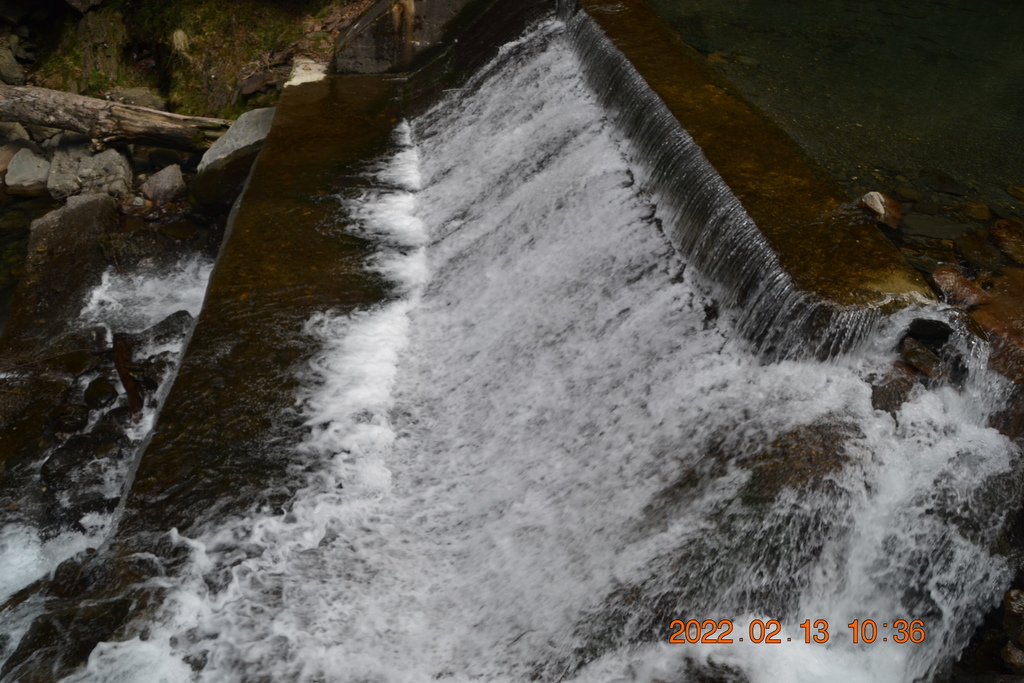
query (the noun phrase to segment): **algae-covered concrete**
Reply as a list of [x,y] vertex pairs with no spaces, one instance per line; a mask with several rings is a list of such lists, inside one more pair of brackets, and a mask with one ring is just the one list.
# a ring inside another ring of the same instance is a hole
[[848,206],[849,200],[838,186],[786,136],[708,67],[697,52],[683,44],[676,33],[642,0],[579,0],[582,7],[628,59],[677,120],[687,130],[760,229],[797,288],[840,305],[879,306],[895,301],[909,301],[934,298],[925,281],[911,268],[870,219]]
[[145,529],[189,528],[216,500],[223,513],[241,512],[265,494],[269,482],[278,482],[287,500],[288,461],[273,449],[279,440],[293,442],[295,425],[287,422],[294,403],[295,371],[307,362],[312,346],[302,329],[314,312],[330,310],[344,312],[378,303],[386,296],[383,283],[364,266],[371,245],[334,227],[338,204],[322,197],[357,179],[359,165],[384,149],[395,122],[396,77],[341,77],[286,89],[272,127],[239,205],[208,288],[207,297],[177,379],[160,418],[160,426],[141,462],[129,497],[121,535]]

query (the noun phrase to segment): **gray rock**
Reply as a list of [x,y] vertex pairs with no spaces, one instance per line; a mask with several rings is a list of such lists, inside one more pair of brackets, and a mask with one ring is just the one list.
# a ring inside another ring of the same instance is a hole
[[196,170],[200,173],[232,156],[249,151],[253,148],[261,147],[264,140],[269,132],[276,108],[264,108],[250,111],[243,114],[233,123],[227,132],[218,139],[214,143],[205,153]]
[[25,127],[29,134],[32,140],[40,144],[59,134],[63,133],[62,129],[32,124],[27,124]]
[[133,175],[129,160],[116,150],[108,149],[96,155],[84,158],[79,165],[78,174],[81,184],[81,192],[86,193],[105,193],[123,199],[129,195],[131,188]]
[[30,136],[24,127],[20,123],[12,122],[0,122],[0,138],[7,141],[22,140],[29,140]]
[[19,86],[25,84],[25,73],[12,52],[6,45],[0,48],[0,80],[9,85]]
[[42,151],[35,144],[30,141],[24,140],[16,140],[0,146],[0,179],[6,175],[10,163],[16,154],[23,149],[28,149],[33,151],[39,155],[42,155]]
[[200,204],[221,204],[230,205],[240,193],[242,186],[271,126],[275,108],[265,108],[248,112],[239,117],[225,134],[218,139],[204,155],[198,167],[198,172],[192,183],[193,198]]
[[72,146],[61,146],[57,148],[51,161],[50,174],[47,183],[47,188],[52,198],[60,200],[80,192],[82,185],[79,176],[79,168],[81,163],[88,155],[88,148],[84,145],[74,145]]
[[141,188],[142,194],[156,204],[162,204],[182,196],[187,189],[179,166],[175,164],[164,168],[147,179]]
[[100,281],[107,264],[97,244],[103,235],[117,230],[119,223],[115,202],[110,196],[103,194],[71,196],[64,207],[46,214],[32,223],[24,266],[24,276],[19,280],[12,304],[10,317],[4,332],[5,344],[30,345],[59,336],[67,321],[79,315],[85,297]]
[[47,182],[50,166],[47,160],[38,156],[29,149],[22,149],[15,154],[9,164],[5,181],[8,193],[26,196],[40,196],[46,194]]
[[105,94],[106,99],[118,102],[160,110],[166,110],[166,101],[147,88],[141,87],[135,88],[116,88],[112,89]]

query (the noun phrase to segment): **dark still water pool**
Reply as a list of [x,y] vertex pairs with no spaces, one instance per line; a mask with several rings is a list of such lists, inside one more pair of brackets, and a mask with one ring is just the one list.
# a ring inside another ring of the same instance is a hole
[[1009,187],[1024,185],[1024,51],[1020,47],[1024,29],[1024,3],[1000,0],[650,0],[678,32],[833,175],[851,193],[911,186],[929,192],[928,179],[938,172],[959,182],[960,196],[1003,206],[1021,206],[1022,200],[1006,192]]

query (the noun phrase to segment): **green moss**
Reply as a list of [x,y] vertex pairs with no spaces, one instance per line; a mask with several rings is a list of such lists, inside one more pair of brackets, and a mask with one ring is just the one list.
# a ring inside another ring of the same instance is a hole
[[[122,15],[129,34],[124,63],[115,75],[83,74],[83,56],[77,28],[78,15],[70,13],[60,32],[59,45],[43,58],[34,76],[34,82],[44,86],[98,96],[113,87],[150,87],[167,97],[171,109],[184,114],[232,118],[252,107],[273,104],[277,94],[261,94],[244,101],[238,95],[240,83],[248,76],[266,70],[272,53],[303,40],[305,51],[327,58],[334,48],[331,37],[325,34],[314,41],[307,33],[309,24],[328,15],[333,7],[350,4],[352,0],[236,0],[227,4],[221,0],[181,0],[171,3],[161,0],[107,0],[101,11]],[[149,52],[151,68],[140,67],[132,52]]]

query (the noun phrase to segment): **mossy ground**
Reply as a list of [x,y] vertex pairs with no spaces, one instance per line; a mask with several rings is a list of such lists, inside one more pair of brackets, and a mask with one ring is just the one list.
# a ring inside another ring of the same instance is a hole
[[250,108],[272,104],[278,94],[273,90],[245,97],[239,93],[240,84],[252,74],[288,70],[275,55],[303,55],[327,61],[333,49],[336,31],[345,21],[326,22],[327,17],[347,17],[362,3],[347,0],[234,0],[228,4],[220,0],[181,0],[171,3],[160,0],[109,0],[94,11],[109,25],[120,24],[128,30],[120,61],[114,72],[90,69],[80,27],[81,16],[72,11],[54,23],[47,49],[31,79],[37,85],[102,97],[110,88],[145,86],[167,98],[170,110],[185,114],[233,118]]

